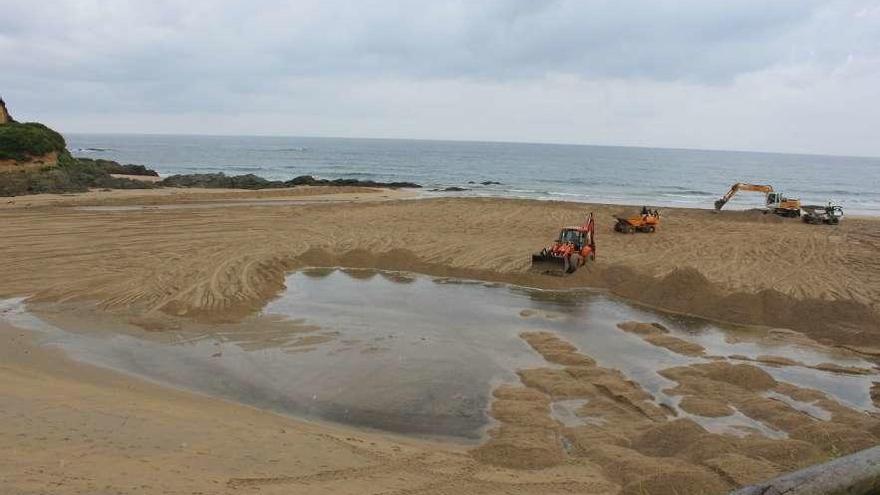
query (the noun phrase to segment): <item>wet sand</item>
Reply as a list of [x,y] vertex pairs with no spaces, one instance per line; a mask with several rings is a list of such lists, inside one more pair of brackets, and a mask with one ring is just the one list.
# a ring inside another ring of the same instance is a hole
[[[472,441],[480,440],[489,424],[488,406],[495,386],[519,382],[519,371],[548,364],[519,337],[521,332],[550,332],[572,342],[570,350],[588,349],[592,357],[556,363],[562,365],[598,364],[618,370],[649,392],[657,403],[683,414],[694,400],[665,393],[676,384],[662,376],[662,370],[719,360],[748,361],[793,384],[818,390],[854,409],[872,411],[871,387],[880,376],[871,363],[855,354],[807,341],[747,341],[750,335],[694,318],[684,320],[631,306],[622,300],[591,291],[550,292],[511,286],[370,270],[319,270],[297,271],[286,279],[287,290],[259,314],[238,324],[218,324],[156,332],[110,321],[100,328],[89,314],[75,320],[68,305],[25,304],[20,301],[0,301],[0,310],[9,323],[43,332],[45,345],[56,346],[75,359],[168,384],[299,417],[313,418],[397,433]],[[730,424],[720,418],[705,426],[712,431],[730,432],[744,423],[743,417]],[[657,320],[665,323],[618,323],[623,319]],[[618,328],[634,332],[643,338],[633,339]]]
[[[876,443],[875,412],[833,399],[819,389],[790,385],[784,376],[821,373],[865,379],[866,363],[823,362],[811,354],[714,352],[711,343],[684,333],[612,328],[621,336],[693,362],[663,368],[656,383],[634,386],[628,375],[639,371],[603,361],[604,356],[571,336],[531,331],[521,337],[547,364],[520,369],[515,382],[495,389],[489,410],[496,423],[487,442],[476,449],[297,421],[231,403],[175,391],[66,360],[3,322],[4,355],[0,439],[15,447],[0,463],[0,486],[21,493],[96,491],[192,493],[232,493],[255,487],[266,493],[406,493],[663,493],[658,486],[674,487],[676,493],[715,493]],[[805,343],[831,353],[836,345],[871,355],[878,330],[880,223],[873,219],[848,219],[838,228],[823,228],[751,213],[669,210],[657,235],[613,235],[610,217],[624,207],[477,199],[362,202],[353,198],[326,204],[243,205],[238,207],[83,211],[56,205],[11,205],[0,212],[4,273],[0,280],[0,297],[30,297],[28,306],[65,304],[93,317],[161,335],[198,325],[244,325],[283,290],[286,273],[298,267],[320,265],[405,269],[437,276],[454,276],[551,288],[598,287],[652,306],[738,323],[768,325],[724,343],[731,346],[773,339],[784,344]],[[528,254],[545,244],[561,224],[577,223],[587,207],[600,214],[599,258],[595,266],[562,280],[526,274]],[[713,432],[711,422],[681,417],[682,413],[709,419],[741,414],[767,429],[745,426],[737,434]],[[96,201],[64,198],[68,206],[102,205]],[[553,318],[552,314],[523,310],[519,318]],[[149,201],[114,198],[111,204],[133,206]],[[695,452],[689,445],[709,445],[712,452]],[[330,343],[306,339],[305,347]],[[662,394],[681,402],[664,405]]]

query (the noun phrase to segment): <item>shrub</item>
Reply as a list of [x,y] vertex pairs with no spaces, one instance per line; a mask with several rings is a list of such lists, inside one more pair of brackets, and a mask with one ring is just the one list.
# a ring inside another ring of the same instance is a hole
[[66,144],[64,138],[58,133],[42,124],[36,123],[9,123],[0,125],[0,159],[10,159],[18,161],[24,161],[32,157],[43,155],[52,152],[64,153]]

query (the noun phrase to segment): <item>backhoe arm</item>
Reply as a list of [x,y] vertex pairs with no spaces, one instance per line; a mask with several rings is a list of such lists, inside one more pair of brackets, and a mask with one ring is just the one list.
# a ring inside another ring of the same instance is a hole
[[715,209],[718,210],[722,209],[725,204],[740,190],[747,191],[754,191],[768,193],[773,192],[773,187],[769,185],[759,185],[743,183],[735,183],[724,196],[715,202]]

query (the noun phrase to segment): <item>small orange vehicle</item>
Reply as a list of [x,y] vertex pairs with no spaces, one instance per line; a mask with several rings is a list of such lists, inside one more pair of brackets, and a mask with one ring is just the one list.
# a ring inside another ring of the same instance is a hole
[[656,231],[660,223],[660,212],[657,210],[651,210],[647,207],[643,207],[640,215],[627,218],[616,217],[617,221],[614,227],[614,230],[621,233],[630,233],[639,232],[652,233]]
[[572,273],[585,264],[587,260],[595,260],[596,250],[593,214],[591,212],[583,225],[575,227],[564,227],[560,232],[558,239],[551,245],[532,255],[532,269],[544,274],[563,275]]

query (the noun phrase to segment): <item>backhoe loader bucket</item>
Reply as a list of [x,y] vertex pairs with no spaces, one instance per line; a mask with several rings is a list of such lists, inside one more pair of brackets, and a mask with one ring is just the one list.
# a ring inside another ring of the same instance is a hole
[[532,254],[531,270],[538,273],[561,276],[565,274],[568,268],[568,264],[565,258],[552,255],[548,253]]
[[574,272],[578,269],[581,259],[580,254],[573,254],[568,257],[555,256],[549,253],[543,251],[540,253],[532,255],[531,270],[538,273],[549,275],[563,276]]

